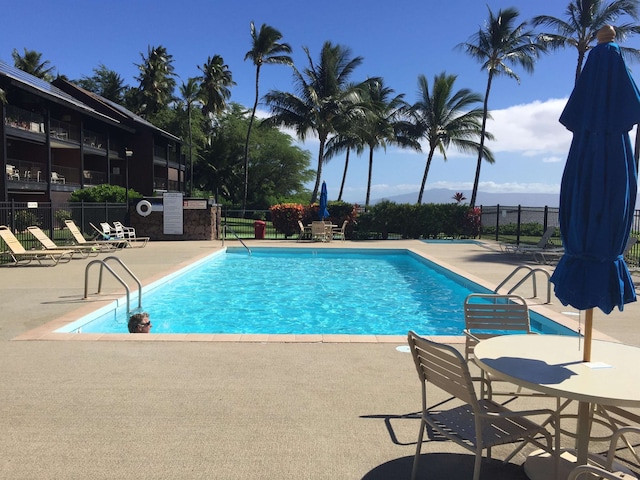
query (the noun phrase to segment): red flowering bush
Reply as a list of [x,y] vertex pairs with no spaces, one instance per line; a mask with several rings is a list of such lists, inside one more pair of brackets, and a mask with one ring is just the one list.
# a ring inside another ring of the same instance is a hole
[[277,231],[281,232],[286,236],[290,236],[300,231],[299,230],[298,221],[303,220],[305,208],[301,205],[288,203],[289,204],[280,204],[270,207],[271,217],[273,226]]

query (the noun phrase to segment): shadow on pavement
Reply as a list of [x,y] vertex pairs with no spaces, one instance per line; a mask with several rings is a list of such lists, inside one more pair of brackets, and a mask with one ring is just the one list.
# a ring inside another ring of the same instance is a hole
[[[455,480],[469,479],[473,477],[474,456],[470,454],[440,453],[421,454],[418,475],[418,479],[441,480]],[[528,480],[522,466],[510,463],[505,464],[500,459],[483,459],[480,480]],[[393,460],[378,466],[363,476],[361,480],[373,480],[406,479],[410,478],[413,462],[413,456]]]

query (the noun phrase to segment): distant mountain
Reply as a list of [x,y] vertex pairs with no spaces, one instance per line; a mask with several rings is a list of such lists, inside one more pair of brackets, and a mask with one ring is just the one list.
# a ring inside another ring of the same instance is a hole
[[[479,191],[477,197],[476,205],[483,205],[492,206],[496,205],[515,206],[519,205],[529,207],[545,207],[543,206],[555,207],[559,207],[559,194],[529,193],[491,193]],[[453,197],[456,191],[447,189],[428,189],[424,191],[423,199],[423,203],[454,203]],[[374,204],[386,199],[395,203],[416,203],[418,196],[418,192],[413,193],[393,196],[376,199],[370,203]],[[468,197],[464,202],[468,203],[470,198],[470,192]]]

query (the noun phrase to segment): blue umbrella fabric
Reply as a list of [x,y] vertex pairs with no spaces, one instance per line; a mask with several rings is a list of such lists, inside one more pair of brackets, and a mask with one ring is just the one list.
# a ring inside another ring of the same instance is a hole
[[635,208],[637,185],[637,173],[628,132],[634,124],[640,123],[640,94],[626,66],[616,43],[604,41],[592,49],[583,70],[560,118],[560,122],[574,134],[562,179],[560,198],[559,220],[565,252],[551,278],[555,286],[555,294],[562,303],[583,310],[599,308],[607,315],[617,306],[621,311],[625,304],[636,300],[634,285],[623,257],[624,248],[629,236]]
[[329,217],[330,215],[327,208],[328,202],[328,194],[327,189],[326,182],[323,181],[321,188],[321,192],[319,202],[319,214],[320,220],[324,220],[324,219]]

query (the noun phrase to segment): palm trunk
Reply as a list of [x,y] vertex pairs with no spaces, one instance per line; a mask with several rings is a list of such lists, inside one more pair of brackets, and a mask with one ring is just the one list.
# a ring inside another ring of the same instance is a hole
[[349,161],[350,152],[350,148],[348,146],[346,154],[344,170],[340,188],[338,199],[338,202],[342,200],[343,191],[346,179],[347,172]]
[[483,104],[483,114],[479,150],[475,176],[470,205],[471,209],[475,207],[476,200],[479,184],[480,172],[482,163],[484,147],[486,128],[488,113],[488,101],[492,80],[492,72],[489,71],[488,81]]
[[431,147],[428,156],[424,174],[423,177],[421,187],[418,198],[417,203],[419,205],[421,204],[428,174],[432,160],[435,148],[436,147]]
[[318,164],[316,181],[312,195],[311,200],[311,204],[315,203],[317,199],[318,191],[320,187],[320,183],[322,172],[323,161],[324,153],[324,149],[326,141],[327,134],[323,134],[319,136],[320,146],[319,145]]
[[244,156],[244,189],[242,207],[242,214],[243,218],[246,208],[248,193],[248,160],[249,152],[248,154],[249,146],[250,136],[259,100],[259,85],[260,63],[256,67],[255,99],[249,124],[245,143]]
[[365,205],[365,209],[368,208],[370,201],[370,194],[372,178],[373,156],[373,150],[374,150],[372,146],[370,146],[369,161],[369,165],[368,180],[366,198]]

